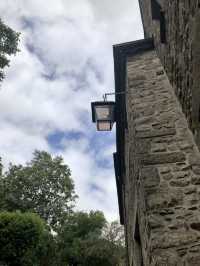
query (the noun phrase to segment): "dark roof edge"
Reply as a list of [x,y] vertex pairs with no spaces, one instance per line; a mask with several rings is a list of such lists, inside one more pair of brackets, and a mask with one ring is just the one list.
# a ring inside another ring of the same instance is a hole
[[123,226],[124,224],[124,215],[122,215],[124,211],[123,200],[123,192],[122,185],[120,180],[119,171],[118,155],[117,153],[113,153],[114,166],[115,170],[116,187],[117,189],[118,203],[120,218],[120,222]]
[[[145,38],[147,39],[142,39],[134,41],[118,44],[113,45],[114,52],[116,50],[118,50],[118,52],[128,53],[128,54],[125,55],[130,55],[131,54],[134,55],[139,50],[140,52],[152,49],[154,48],[154,45],[153,38]],[[129,51],[131,53],[129,54]],[[115,61],[115,56],[114,59]]]
[[[125,91],[126,87],[126,60],[127,56],[130,56],[150,50],[154,50],[154,44],[152,38],[148,39],[145,39],[119,44],[113,46],[114,62],[115,89],[115,92]],[[115,94],[116,109],[116,151],[118,159],[117,160],[117,171],[115,163],[115,173],[117,173],[116,177],[119,181],[118,185],[123,186],[124,182],[125,172],[125,130],[127,126],[126,117],[127,119],[126,112],[126,94]],[[125,220],[124,213],[122,206],[124,207],[123,198],[121,195],[122,187],[120,189],[118,186],[118,191],[120,191],[118,194],[119,209],[120,215],[120,220],[123,221]]]
[[139,2],[139,6],[141,17],[141,19],[143,27],[144,36],[146,39],[147,36],[145,35],[147,35],[145,30],[144,19],[143,13],[142,10],[141,0],[137,1]]

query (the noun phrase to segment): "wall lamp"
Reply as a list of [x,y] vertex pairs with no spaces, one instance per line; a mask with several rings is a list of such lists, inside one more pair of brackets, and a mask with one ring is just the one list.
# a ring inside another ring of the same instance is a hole
[[115,110],[116,106],[114,101],[107,101],[107,96],[112,95],[121,94],[125,94],[125,90],[124,92],[111,93],[107,93],[103,95],[103,101],[92,102],[91,104],[92,114],[92,122],[96,123],[97,127],[97,131],[111,131],[113,125],[116,120],[116,114]]

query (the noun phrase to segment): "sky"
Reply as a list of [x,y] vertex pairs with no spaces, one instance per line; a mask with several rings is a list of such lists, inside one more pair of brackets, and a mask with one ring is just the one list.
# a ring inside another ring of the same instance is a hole
[[0,155],[6,168],[10,162],[23,164],[32,158],[32,154],[35,149],[48,151],[54,156],[59,155],[63,156],[65,162],[71,169],[76,192],[79,196],[77,203],[77,209],[87,211],[92,209],[103,211],[108,220],[118,219],[118,206],[112,154],[116,151],[115,138],[115,128],[110,132],[97,132],[95,126],[91,120],[91,102],[101,100],[104,92],[114,92],[114,73],[112,45],[143,38],[143,33],[138,4],[136,0],[42,0],[0,0],[0,7],[1,19],[15,30],[21,32],[19,47],[20,51],[17,55],[12,57],[10,67],[6,69],[6,78],[1,85],[0,92]]

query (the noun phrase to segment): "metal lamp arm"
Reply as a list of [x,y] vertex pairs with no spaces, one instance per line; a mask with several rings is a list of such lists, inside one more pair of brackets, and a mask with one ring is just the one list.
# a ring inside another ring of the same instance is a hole
[[127,92],[125,91],[120,91],[122,92],[117,92],[107,93],[103,94],[103,100],[106,101],[107,101],[107,96],[116,95],[120,94],[124,94]]

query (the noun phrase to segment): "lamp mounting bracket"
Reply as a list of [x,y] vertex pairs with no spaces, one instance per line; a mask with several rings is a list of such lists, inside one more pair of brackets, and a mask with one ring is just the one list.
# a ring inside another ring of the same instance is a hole
[[120,91],[122,92],[117,92],[107,93],[103,94],[103,100],[106,101],[107,101],[107,97],[113,95],[125,94],[128,92],[124,91]]

